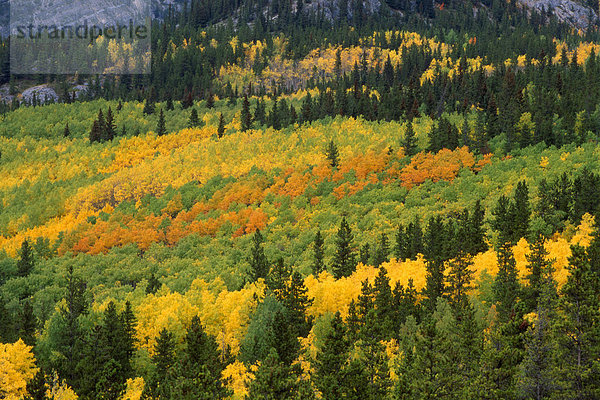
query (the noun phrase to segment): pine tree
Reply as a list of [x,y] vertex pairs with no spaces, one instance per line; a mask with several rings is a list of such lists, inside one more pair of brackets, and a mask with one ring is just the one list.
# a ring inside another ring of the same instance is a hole
[[447,279],[448,285],[448,296],[451,304],[456,308],[462,309],[469,304],[468,293],[472,288],[473,271],[471,269],[472,263],[471,256],[468,255],[461,251],[458,256],[449,262],[449,271]]
[[353,235],[347,222],[345,217],[343,217],[337,234],[336,243],[336,251],[332,267],[333,276],[337,279],[349,276],[354,272],[356,266],[354,252],[352,248]]
[[308,92],[303,102],[301,110],[301,121],[304,122],[310,122],[313,120],[312,111],[313,106],[312,97],[310,93],[311,92]]
[[173,111],[174,109],[174,104],[171,96],[169,95],[166,102],[166,106],[165,106],[167,111]]
[[214,95],[211,90],[210,92],[209,90],[206,100],[206,107],[209,109],[213,109],[215,105]]
[[20,251],[20,257],[17,263],[17,272],[18,276],[23,277],[27,277],[32,271],[34,267],[34,257],[33,250],[29,244],[28,240],[26,238],[22,243]]
[[185,109],[192,107],[194,104],[194,99],[192,94],[190,91],[186,91],[186,92],[183,99],[181,103],[182,104],[182,108]]
[[337,147],[332,139],[327,146],[325,150],[325,154],[327,159],[329,162],[332,168],[336,168],[339,164],[339,155]]
[[349,356],[350,344],[346,336],[346,328],[339,312],[337,312],[331,322],[331,328],[324,340],[321,350],[317,353],[314,365],[314,371],[312,378],[317,388],[322,393],[323,399],[328,400],[342,399],[345,392],[345,382],[346,375],[344,372]]
[[571,249],[568,268],[570,273],[565,284],[561,290],[562,296],[559,308],[563,317],[558,320],[557,329],[559,333],[559,371],[564,385],[563,398],[583,399],[600,398],[600,378],[597,373],[600,369],[600,361],[597,356],[600,352],[600,301],[597,290],[600,284],[600,273],[596,265],[592,264],[592,260],[587,250],[579,245],[573,245]]
[[264,359],[255,375],[255,379],[248,383],[248,398],[255,400],[294,399],[299,399],[299,372],[297,367],[293,367],[281,362],[276,350],[272,348],[267,357]]
[[383,232],[380,236],[379,242],[375,254],[374,261],[374,265],[378,267],[383,263],[388,261],[389,254],[389,250],[388,237]]
[[163,136],[167,134],[166,127],[165,117],[162,109],[161,108],[157,125],[157,135],[159,136]]
[[408,121],[402,144],[406,156],[413,156],[417,151],[417,146],[416,139],[413,127],[412,122]]
[[27,299],[29,300],[24,301],[19,317],[19,336],[26,344],[30,346],[34,346],[36,341],[35,336],[36,329],[37,323],[33,310],[31,299]]
[[219,116],[219,121],[217,131],[218,138],[222,138],[225,132],[225,125],[224,118],[222,113],[220,113]]
[[313,275],[317,276],[325,270],[324,257],[324,241],[322,236],[320,230],[318,230],[313,243],[313,260],[312,267]]
[[164,327],[160,332],[154,347],[154,354],[152,357],[152,361],[154,365],[154,371],[147,385],[144,390],[150,392],[154,398],[160,396],[169,395],[169,388],[168,380],[173,373],[173,368],[176,362],[175,353],[175,343],[173,335]]
[[105,124],[105,129],[103,135],[103,140],[106,141],[112,141],[116,134],[116,129],[114,121],[114,116],[110,106],[107,112],[107,114]]
[[527,268],[529,272],[526,278],[528,282],[528,286],[524,288],[524,300],[528,310],[536,310],[542,291],[546,285],[544,274],[548,271],[552,269],[553,261],[547,260],[548,253],[544,246],[545,242],[545,236],[538,234],[530,246],[530,253],[526,255],[527,261],[528,261]]
[[302,337],[306,337],[312,327],[312,317],[307,315],[307,310],[313,304],[314,299],[308,297],[308,290],[304,284],[304,281],[298,272],[294,272],[291,276],[289,282],[284,288],[283,294],[281,302],[288,311],[290,323],[297,333],[297,336]]
[[192,108],[192,111],[191,111],[188,123],[188,128],[194,128],[199,126],[200,124],[198,114],[196,108]]
[[260,278],[266,278],[269,270],[269,264],[264,252],[263,246],[264,240],[260,230],[257,229],[253,237],[252,242],[252,246],[251,253],[250,257],[248,261],[250,265],[250,278],[252,282],[256,281]]
[[70,131],[68,121],[67,124],[65,126],[63,133],[63,137],[65,137],[66,138],[71,136],[71,132]]
[[155,111],[155,107],[154,102],[148,99],[145,102],[145,107],[144,105],[143,113],[146,115],[150,115],[154,113]]
[[266,123],[266,108],[264,100],[260,99],[257,103],[255,111],[253,120],[262,126]]
[[496,303],[496,310],[498,313],[498,318],[500,322],[505,323],[514,316],[515,311],[520,291],[520,285],[518,279],[518,275],[516,267],[516,262],[513,255],[510,243],[505,243],[497,250],[498,258],[498,273],[496,276],[493,287],[494,298]]
[[511,213],[514,217],[514,238],[516,242],[523,237],[527,237],[529,232],[530,218],[531,208],[529,198],[529,193],[527,185],[524,181],[518,183],[515,193],[513,205],[511,208]]
[[243,99],[242,105],[241,116],[241,128],[242,132],[249,131],[252,127],[252,115],[250,111],[250,103],[249,103],[247,95],[245,95]]
[[228,398],[231,393],[224,384],[222,373],[226,365],[223,359],[215,338],[207,334],[203,328],[198,316],[194,316],[185,338],[186,349],[179,357],[179,361],[176,365],[175,378],[169,382],[171,398],[220,399]]
[[152,272],[148,280],[148,282],[146,288],[146,294],[154,294],[160,289],[161,285],[160,281],[156,277]]
[[101,141],[101,134],[100,127],[97,119],[93,123],[89,136],[89,139],[90,143],[98,142]]

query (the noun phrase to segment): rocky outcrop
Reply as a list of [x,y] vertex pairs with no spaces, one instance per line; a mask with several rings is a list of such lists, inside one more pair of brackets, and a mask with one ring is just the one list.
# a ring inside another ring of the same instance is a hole
[[50,101],[58,101],[58,96],[56,92],[51,88],[47,85],[38,85],[24,90],[21,96],[23,102],[31,103],[35,96],[38,102],[43,103]]
[[589,26],[598,22],[598,16],[595,11],[588,7],[582,5],[570,0],[518,0],[519,3],[528,8],[537,11],[538,13],[545,14],[549,13],[555,16],[559,21],[564,22],[574,27],[586,30]]

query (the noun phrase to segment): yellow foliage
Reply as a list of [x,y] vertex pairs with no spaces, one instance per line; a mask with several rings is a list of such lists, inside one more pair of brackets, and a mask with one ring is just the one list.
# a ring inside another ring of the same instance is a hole
[[46,392],[46,397],[51,400],[77,400],[78,398],[77,394],[73,390],[72,388],[67,385],[65,381],[59,381],[58,375],[55,373],[52,379],[52,383],[50,387]]
[[249,370],[246,367],[242,362],[236,360],[234,363],[230,364],[224,369],[223,374],[223,378],[229,379],[229,383],[228,387],[233,390],[234,394],[234,398],[238,398],[241,399],[246,397],[248,393],[246,386],[246,382],[251,380],[254,378],[254,374]]
[[585,213],[582,218],[581,222],[577,229],[576,233],[571,240],[571,244],[576,244],[587,247],[590,243],[594,230],[595,220],[594,216],[590,215],[589,213]]
[[141,304],[136,308],[136,314],[138,321],[136,334],[138,342],[138,346],[147,350],[151,356],[154,352],[154,346],[157,338],[161,330],[165,328],[174,334],[176,341],[181,342],[190,324],[193,317],[198,314],[198,308],[192,305],[187,298],[178,293],[172,293],[167,289],[163,287],[155,296],[151,294],[145,297]]
[[145,383],[144,379],[141,377],[137,377],[132,379],[127,379],[125,392],[123,395],[122,400],[140,400],[144,389]]
[[0,398],[10,400],[22,399],[27,393],[26,387],[28,382],[34,377],[38,370],[35,364],[35,358],[32,352],[32,347],[27,345],[20,339],[12,344],[4,344],[0,343]]

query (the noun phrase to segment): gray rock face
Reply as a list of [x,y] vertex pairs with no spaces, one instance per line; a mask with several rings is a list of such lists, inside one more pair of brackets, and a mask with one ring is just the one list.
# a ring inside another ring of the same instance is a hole
[[535,10],[540,13],[545,13],[550,12],[556,16],[559,21],[567,23],[575,28],[586,29],[591,25],[598,22],[598,16],[595,11],[588,7],[583,6],[571,0],[518,0],[521,4],[530,9]]
[[27,89],[23,91],[22,96],[22,101],[28,102],[32,102],[35,94],[36,99],[43,104],[44,103],[52,100],[57,101],[59,97],[54,90],[46,85],[38,85],[40,86],[35,86]]
[[[315,11],[320,10],[324,13],[325,17],[331,20],[339,18],[340,12],[339,1],[325,0],[312,0],[310,4],[305,4],[305,9]],[[363,0],[362,3],[364,12],[367,14],[377,13],[381,6],[381,0]],[[348,1],[348,7],[347,14],[350,18],[353,16],[354,10],[352,6],[352,1]]]

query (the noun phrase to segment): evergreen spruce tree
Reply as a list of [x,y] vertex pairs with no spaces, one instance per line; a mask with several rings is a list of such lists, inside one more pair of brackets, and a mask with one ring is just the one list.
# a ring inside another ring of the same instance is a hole
[[20,257],[17,263],[17,274],[21,277],[25,277],[29,275],[32,271],[35,263],[34,258],[33,250],[30,245],[26,238],[22,243],[21,248],[19,253]]
[[325,150],[325,154],[327,159],[329,162],[332,168],[336,168],[339,164],[339,155],[337,147],[332,139],[327,146]]
[[370,245],[369,243],[365,243],[364,245],[360,247],[359,254],[359,262],[363,264],[364,265],[369,265],[370,261],[371,254]]
[[561,289],[562,296],[559,307],[562,316],[557,319],[556,328],[559,334],[559,374],[564,387],[561,396],[571,399],[585,399],[600,398],[600,377],[598,373],[600,369],[600,361],[597,356],[600,352],[600,300],[597,290],[600,284],[600,273],[596,265],[592,264],[592,260],[586,248],[574,244],[571,248],[568,269],[570,273],[565,284]]
[[164,327],[160,332],[154,347],[154,354],[152,360],[154,367],[153,371],[147,383],[144,388],[145,393],[153,398],[164,397],[170,398],[170,390],[172,386],[169,381],[174,374],[174,367],[176,362],[175,347],[175,343],[173,335]]
[[545,237],[538,233],[530,246],[530,253],[526,257],[528,262],[527,267],[529,272],[526,277],[528,284],[524,289],[524,300],[528,310],[533,310],[537,309],[541,294],[546,285],[544,274],[546,270],[551,270],[553,263],[547,259],[548,253],[544,246],[545,242]]
[[11,314],[7,308],[5,300],[0,296],[0,343],[12,343],[13,341],[14,333],[13,318]]
[[147,99],[144,106],[143,113],[146,115],[150,115],[154,113],[155,109],[154,101],[153,103],[152,101]]
[[174,376],[169,380],[171,398],[190,399],[227,399],[231,394],[222,378],[222,372],[226,366],[215,339],[206,333],[202,326],[198,316],[194,316],[185,338],[186,350],[179,356],[179,360],[176,364]]
[[323,342],[321,349],[317,354],[314,364],[314,371],[312,378],[316,387],[321,393],[324,400],[333,400],[343,398],[345,391],[345,381],[346,375],[344,372],[349,357],[349,353],[351,346],[346,336],[346,327],[338,311],[331,322],[331,327]]
[[269,264],[264,252],[263,246],[264,240],[260,230],[257,229],[253,236],[252,243],[252,247],[250,257],[248,261],[250,265],[250,277],[252,282],[256,281],[260,278],[266,278],[269,270]]
[[310,122],[313,120],[312,113],[313,104],[312,99],[310,92],[308,92],[303,102],[301,110],[301,121],[304,122]]
[[498,318],[501,323],[506,323],[514,316],[520,291],[520,285],[518,279],[518,275],[516,267],[516,262],[513,255],[510,243],[505,243],[497,250],[498,258],[498,272],[495,278],[493,288],[494,298],[496,305],[496,310],[498,313]]
[[220,113],[219,116],[219,121],[217,131],[218,138],[222,138],[225,132],[225,125],[224,118],[222,113]]
[[412,122],[408,121],[402,144],[406,156],[413,156],[417,151],[417,146],[416,139],[413,127]]
[[243,99],[242,105],[241,116],[241,130],[244,132],[251,129],[252,127],[252,115],[250,111],[250,103],[249,103],[247,95],[245,95]]
[[264,100],[263,101],[262,99],[257,101],[257,103],[253,119],[256,122],[261,126],[265,124],[266,122],[266,108]]
[[99,125],[98,120],[94,120],[89,136],[89,139],[90,143],[98,142],[101,141],[101,133]]
[[167,99],[166,103],[166,107],[165,105],[167,111],[173,111],[174,109],[174,104],[171,96],[170,95]]
[[280,361],[280,359],[275,349],[271,349],[270,353],[262,362],[255,375],[255,379],[248,383],[248,399],[259,400],[289,399],[294,400],[300,400],[299,393],[300,389],[299,374],[298,368],[294,366],[290,366]]
[[114,121],[114,116],[110,106],[109,106],[107,113],[105,124],[105,129],[103,133],[103,138],[101,138],[105,141],[110,141],[115,137],[116,133],[116,127]]
[[157,125],[157,135],[159,136],[163,136],[167,134],[166,127],[165,117],[162,109],[161,108]]
[[160,281],[158,279],[154,274],[152,272],[148,280],[148,282],[146,288],[146,294],[154,294],[160,289],[161,285]]
[[517,241],[523,237],[527,237],[529,232],[530,218],[531,208],[529,198],[529,193],[527,185],[524,181],[520,181],[517,185],[511,209],[511,213],[514,217],[513,229],[514,231],[514,240]]
[[380,236],[379,242],[375,252],[374,261],[374,265],[378,267],[383,263],[388,261],[389,254],[389,250],[388,237],[383,232]]
[[314,276],[318,276],[322,272],[325,270],[324,257],[324,241],[322,236],[320,230],[318,230],[313,243],[313,256],[312,271]]
[[214,94],[211,92],[213,91],[209,91],[206,98],[206,107],[209,109],[213,109],[215,105]]
[[284,288],[284,290],[281,302],[287,310],[289,315],[290,323],[297,333],[297,336],[302,337],[306,337],[312,328],[312,317],[308,315],[307,310],[312,304],[314,300],[307,295],[308,291],[300,274],[297,271],[292,273],[291,278]]
[[30,298],[24,301],[19,317],[19,336],[26,344],[30,346],[34,346],[36,341],[35,336],[36,329],[37,323],[33,310]]
[[69,125],[68,122],[65,126],[63,133],[63,137],[65,137],[66,138],[71,136],[70,127],[69,129]]
[[353,235],[345,217],[343,217],[337,234],[336,243],[336,250],[334,260],[332,266],[332,271],[336,279],[349,276],[354,272],[356,266],[354,252],[352,248]]
[[197,111],[195,107],[193,107],[191,112],[190,115],[188,123],[188,127],[191,128],[199,127],[200,124],[198,115]]

